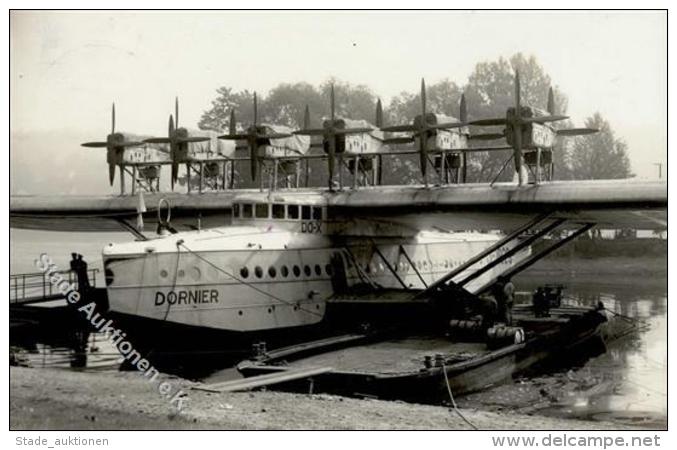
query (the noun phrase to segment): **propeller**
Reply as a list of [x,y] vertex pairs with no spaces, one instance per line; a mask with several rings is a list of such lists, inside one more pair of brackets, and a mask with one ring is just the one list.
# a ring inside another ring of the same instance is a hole
[[518,183],[521,187],[523,183],[523,176],[521,171],[522,157],[522,120],[521,97],[521,90],[519,72],[516,70],[515,79],[515,111],[513,123],[511,124],[514,134],[513,156],[515,168],[518,175]]
[[[558,136],[576,136],[593,134],[599,131],[598,129],[588,128],[575,128],[571,129],[561,129],[555,131]],[[556,116],[556,106],[554,98],[554,93],[552,87],[550,87],[548,95],[548,104],[547,109],[548,113],[552,116]]]
[[576,136],[593,134],[599,132],[599,130],[591,128],[575,128],[573,129],[564,129],[556,130],[557,136]]
[[[328,155],[328,186],[331,191],[333,188],[332,184],[334,176],[336,151],[336,141],[337,137],[343,135],[367,133],[374,130],[369,127],[345,128],[344,121],[336,118],[335,107],[335,93],[334,86],[332,83],[330,91],[330,119],[324,121],[322,128],[310,128],[310,118],[308,105],[306,107],[304,117],[304,128],[293,132],[295,135],[318,136],[322,136],[323,142],[323,146],[326,150]],[[377,102],[377,122],[379,113]],[[381,121],[382,119],[382,109],[381,111]]]
[[259,159],[258,150],[259,146],[269,144],[267,141],[271,139],[280,139],[293,136],[287,133],[281,133],[269,132],[265,126],[258,124],[258,108],[257,93],[253,94],[253,124],[248,127],[243,133],[237,133],[236,127],[235,112],[231,110],[229,129],[228,134],[218,136],[219,139],[230,140],[245,140],[249,149],[250,161],[250,170],[252,181],[256,180],[258,170]]
[[169,115],[168,133],[168,137],[155,137],[144,140],[143,143],[158,144],[169,144],[170,148],[171,168],[171,186],[173,190],[178,177],[178,173],[181,156],[182,151],[186,149],[187,144],[209,141],[210,137],[198,136],[190,137],[187,129],[179,127],[179,105],[178,96],[175,99],[175,110],[174,115]]
[[116,165],[118,162],[120,153],[127,147],[133,147],[142,145],[142,142],[130,141],[125,141],[125,137],[123,133],[116,133],[115,128],[116,122],[115,105],[113,102],[111,113],[111,132],[106,136],[106,141],[88,142],[81,144],[83,147],[96,148],[107,148],[107,161],[109,169],[109,182],[112,187],[115,176]]
[[555,114],[555,107],[553,91],[551,87],[548,94],[547,116],[525,117],[525,111],[528,115],[529,108],[523,108],[521,101],[521,87],[519,71],[515,72],[515,89],[514,93],[515,105],[513,108],[509,108],[505,118],[495,118],[481,119],[469,122],[468,125],[479,126],[497,126],[502,125],[506,127],[503,133],[491,133],[472,135],[469,139],[478,140],[490,140],[499,139],[504,137],[508,139],[509,143],[513,149],[513,158],[516,171],[518,175],[519,185],[522,185],[524,181],[521,169],[523,157],[523,142],[522,142],[524,127],[529,124],[536,123],[540,124],[568,119],[568,116],[560,115]]
[[547,106],[547,110],[550,115],[555,115],[555,105],[553,88],[551,86],[549,89],[548,95]]
[[378,128],[382,128],[384,124],[383,121],[383,111],[382,104],[380,98],[377,100],[376,111],[375,120],[375,124]]
[[428,123],[428,118],[425,79],[421,80],[421,114],[416,118],[412,124],[402,125],[397,125],[385,127],[380,127],[383,132],[409,132],[414,135],[411,137],[399,137],[386,139],[385,143],[406,143],[414,141],[414,137],[418,137],[419,145],[419,155],[421,171],[425,182],[426,178],[428,154],[427,142],[428,133],[433,130],[461,128],[467,126],[467,107],[464,94],[461,98],[459,110],[461,122],[455,122],[435,124]]
[[501,139],[505,137],[505,133],[486,133],[484,134],[480,134],[470,135],[469,138],[471,140],[481,140],[479,141],[494,140]]

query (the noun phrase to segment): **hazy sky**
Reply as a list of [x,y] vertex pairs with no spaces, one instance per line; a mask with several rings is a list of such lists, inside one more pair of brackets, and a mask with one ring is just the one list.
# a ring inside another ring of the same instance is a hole
[[577,125],[597,110],[628,143],[634,171],[642,177],[656,177],[656,162],[666,163],[666,95],[667,37],[665,12],[598,13],[488,12],[371,12],[359,13],[279,12],[257,13],[212,12],[201,13],[171,12],[94,13],[88,12],[11,12],[11,132],[74,130],[91,133],[92,139],[103,139],[110,128],[110,102],[116,101],[118,130],[166,135],[167,115],[172,111],[174,95],[181,97],[181,125],[195,126],[202,111],[208,108],[218,86],[255,90],[264,93],[281,82],[307,81],[317,85],[332,76],[348,82],[366,84],[386,101],[403,90],[415,92],[422,76],[431,84],[445,77],[464,85],[475,64],[520,52],[535,55],[556,84],[569,96],[569,113]]

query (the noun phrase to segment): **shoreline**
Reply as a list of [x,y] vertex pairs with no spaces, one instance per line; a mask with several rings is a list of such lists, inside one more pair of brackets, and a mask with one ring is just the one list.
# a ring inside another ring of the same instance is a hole
[[636,286],[638,278],[642,281],[643,286],[650,286],[659,290],[663,288],[667,293],[668,267],[668,257],[664,256],[624,257],[623,256],[588,258],[573,256],[554,257],[546,258],[523,272],[515,276],[515,280],[540,283],[556,281],[560,283],[573,285],[577,283],[593,283],[600,286],[611,285]]
[[[10,430],[100,430],[131,429],[287,430],[470,430],[469,426],[452,410],[447,407],[368,399],[364,400],[323,394],[311,395],[264,391],[217,394],[190,389],[197,383],[165,375],[161,377],[179,386],[189,395],[185,409],[177,414],[175,408],[150,384],[138,374],[130,372],[80,372],[64,370],[10,367]],[[483,411],[475,409],[462,409],[463,415],[478,428],[484,430],[628,430],[633,428],[616,423],[555,418],[535,415]]]

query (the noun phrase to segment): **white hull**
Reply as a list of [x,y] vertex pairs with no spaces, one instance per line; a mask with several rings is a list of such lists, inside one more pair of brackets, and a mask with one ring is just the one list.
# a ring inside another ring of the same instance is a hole
[[[355,260],[362,269],[362,276],[383,287],[402,288],[400,283],[370,245],[352,245],[349,252],[337,246],[329,237],[250,227],[229,227],[202,232],[183,233],[156,240],[111,246],[104,249],[104,261],[109,279],[108,296],[111,311],[138,317],[212,329],[244,332],[275,329],[316,324],[324,318],[327,301],[333,294],[331,259],[339,252],[346,261]],[[421,277],[430,284],[497,241],[500,237],[495,234],[426,232],[404,242],[400,239],[379,243],[378,248],[407,286],[415,288],[425,287]],[[524,251],[493,268],[494,273],[503,272],[530,253]],[[347,278],[348,286],[362,281],[353,264],[347,263]],[[471,292],[485,285],[487,280],[496,274],[488,273],[465,286]],[[409,259],[415,263],[417,271],[409,265]],[[408,258],[399,250],[401,244]],[[177,246],[178,235],[183,243]],[[463,279],[463,272],[456,279]]]

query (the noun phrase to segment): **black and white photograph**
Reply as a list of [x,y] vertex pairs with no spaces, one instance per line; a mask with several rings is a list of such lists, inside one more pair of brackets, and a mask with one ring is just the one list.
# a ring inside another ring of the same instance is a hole
[[[447,430],[482,448],[552,446],[607,448],[666,446],[668,424],[668,10],[35,10],[9,9],[8,96],[9,440],[14,446],[99,448],[123,445],[114,431],[155,430],[161,442],[209,436],[196,430]],[[210,437],[226,447],[228,434]]]

